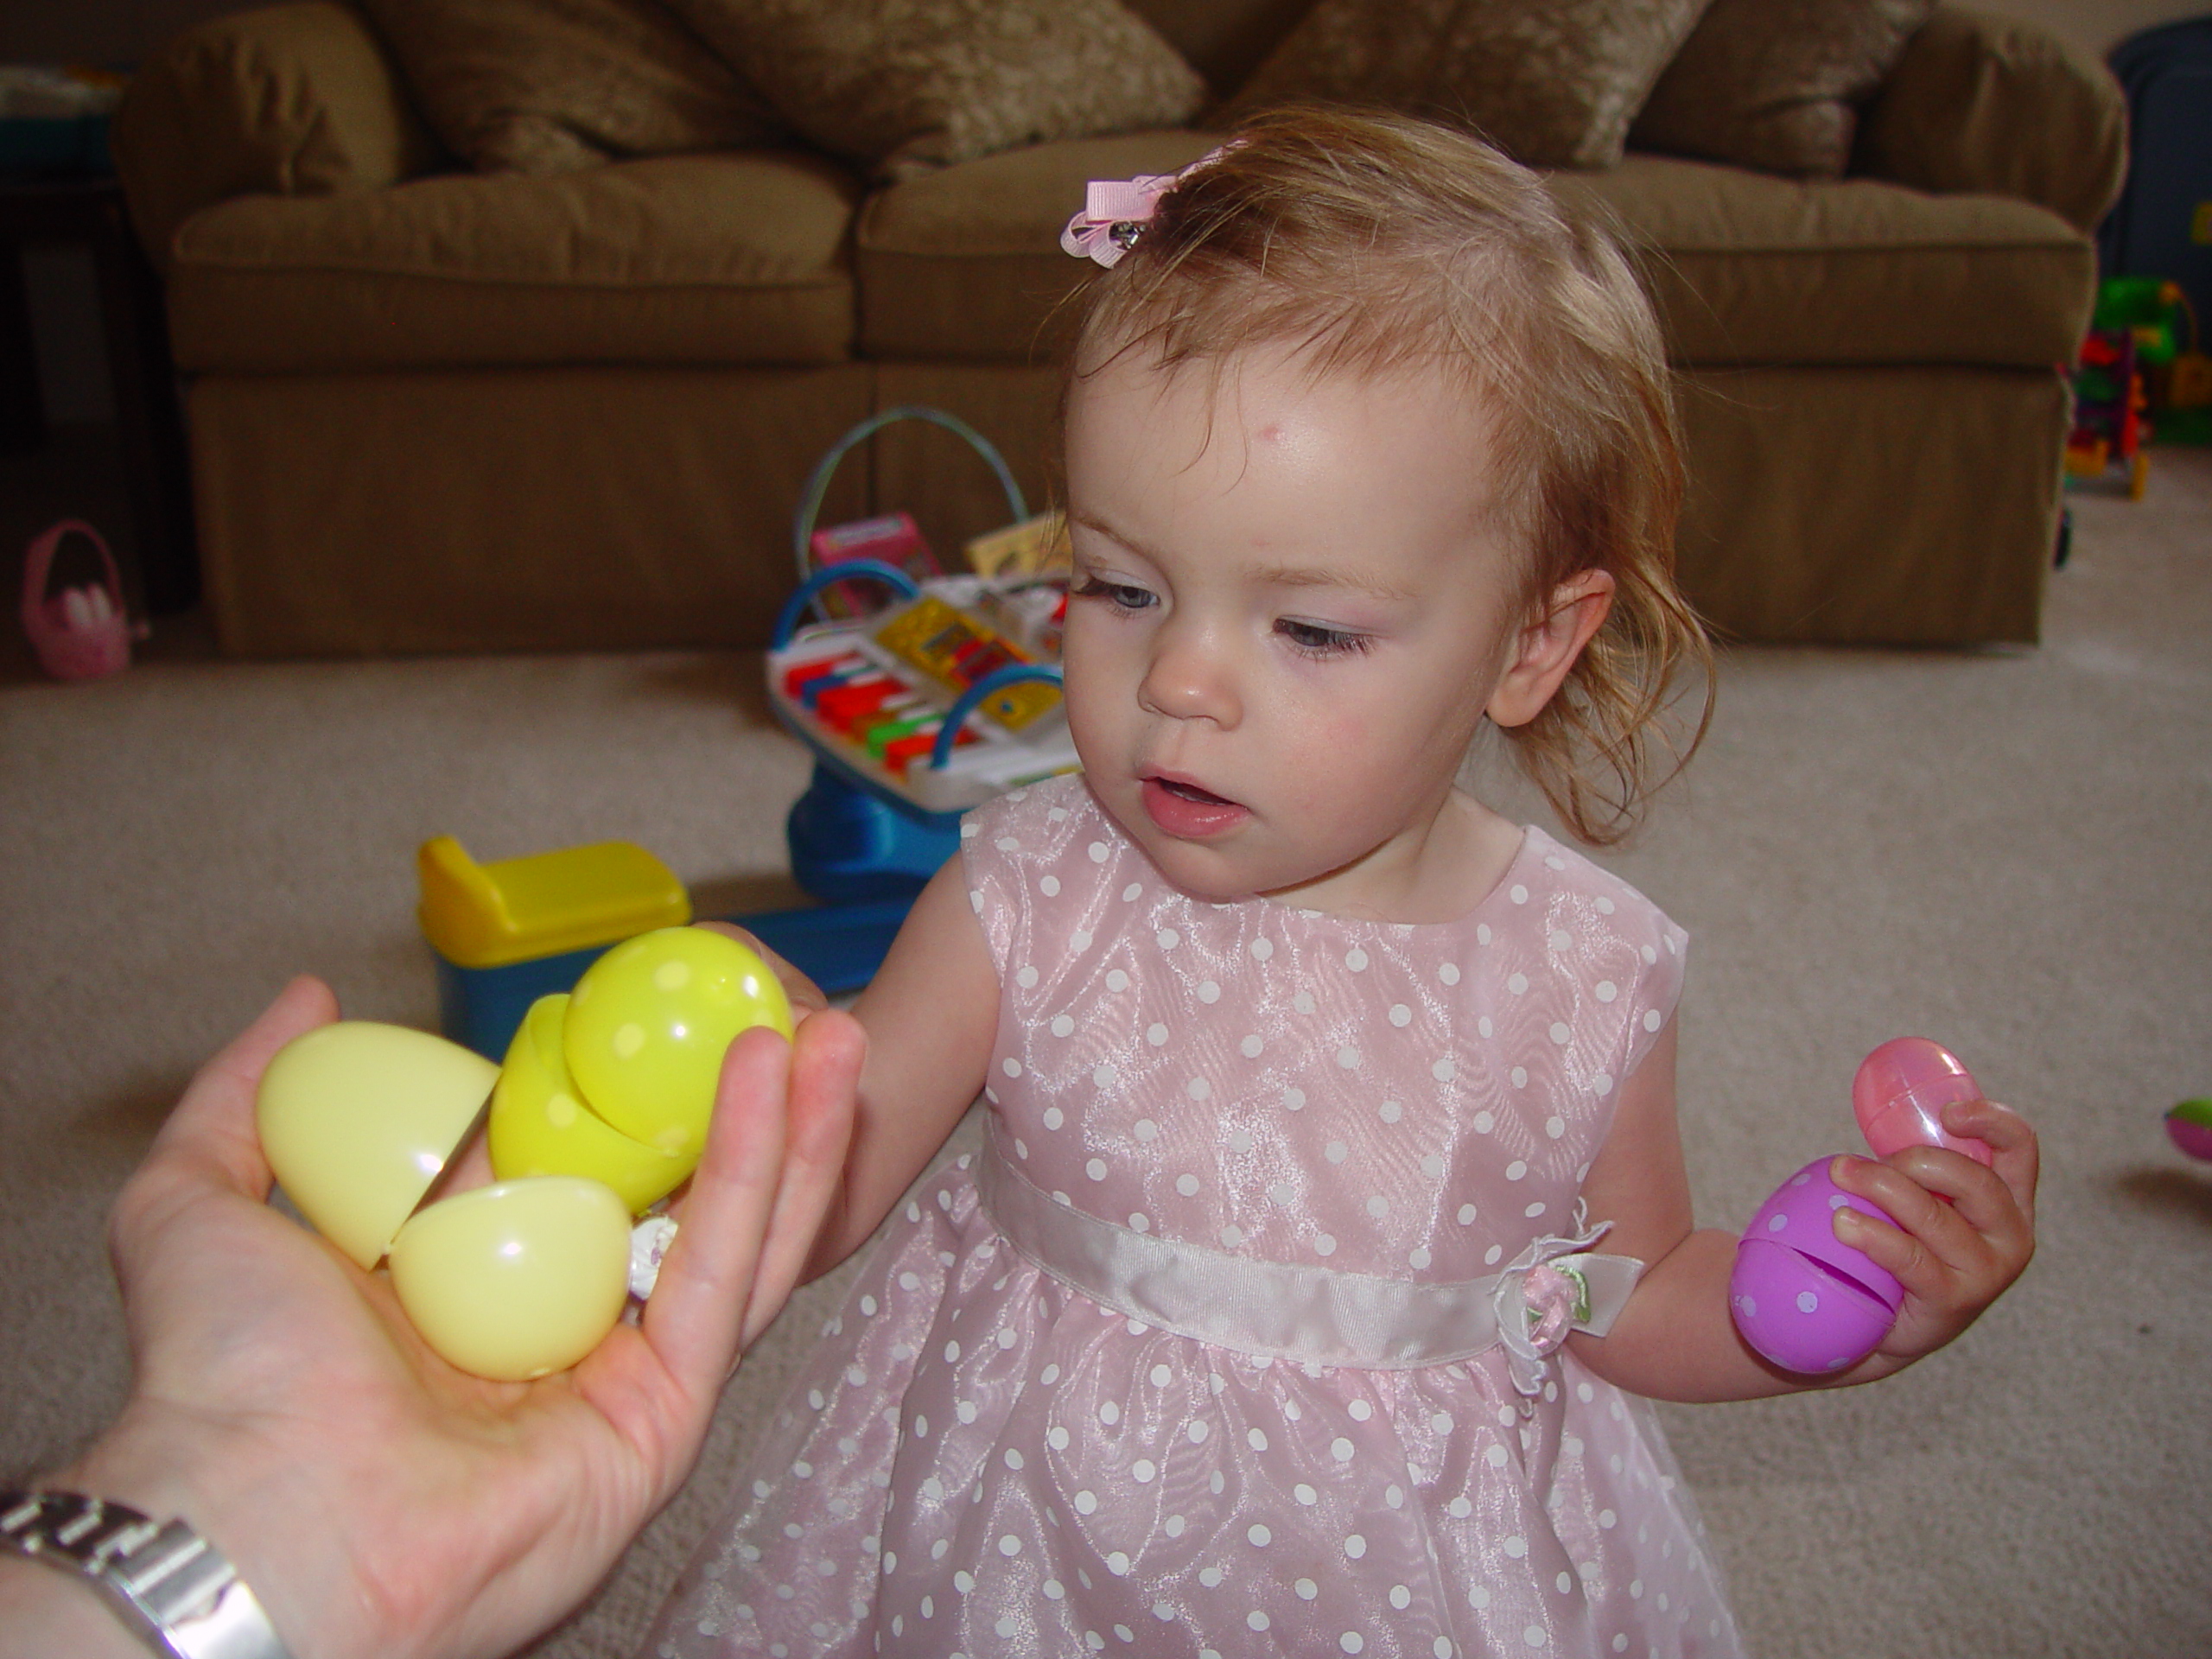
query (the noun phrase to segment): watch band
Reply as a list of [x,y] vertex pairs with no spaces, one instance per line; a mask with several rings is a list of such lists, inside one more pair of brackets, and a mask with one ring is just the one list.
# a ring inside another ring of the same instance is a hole
[[0,1538],[24,1555],[84,1577],[104,1595],[124,1622],[156,1653],[172,1659],[291,1659],[255,1595],[221,1553],[180,1518],[161,1522],[122,1504],[69,1491],[0,1489]]

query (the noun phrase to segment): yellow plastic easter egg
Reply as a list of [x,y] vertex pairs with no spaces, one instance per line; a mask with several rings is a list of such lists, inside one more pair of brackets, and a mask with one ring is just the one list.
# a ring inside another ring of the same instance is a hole
[[257,1119],[264,1152],[283,1192],[313,1225],[365,1269],[374,1266],[471,1128],[493,1085],[498,1068],[468,1049],[424,1032],[374,1022],[340,1021],[307,1033],[282,1048],[267,1067],[257,1094]]
[[724,934],[686,926],[651,931],[613,948],[587,970],[572,994],[563,1046],[571,1075],[596,1113],[624,1135],[673,1154],[696,1160],[702,1147],[721,1061],[729,1043],[743,1030],[765,1023],[789,1038],[793,1026],[787,1000],[770,969],[755,952]]
[[573,1365],[594,1350],[619,1318],[627,1294],[631,1222],[620,1198],[600,1182],[569,1176],[545,1176],[487,1185],[432,1205],[409,1222],[391,1245],[390,1266],[394,1289],[407,1315],[430,1346],[454,1367],[496,1381],[524,1381]]
[[531,1005],[509,1049],[493,1093],[487,1138],[494,1176],[501,1181],[537,1175],[567,1174],[597,1179],[613,1189],[633,1213],[640,1213],[677,1185],[695,1166],[696,1159],[666,1153],[624,1135],[593,1112],[569,1073],[563,1054],[564,1029],[570,995],[560,994],[542,997]]

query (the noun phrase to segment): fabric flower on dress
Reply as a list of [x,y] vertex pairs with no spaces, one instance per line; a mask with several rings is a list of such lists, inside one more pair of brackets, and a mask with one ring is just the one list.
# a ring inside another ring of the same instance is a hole
[[1507,1351],[1513,1385],[1522,1395],[1531,1398],[1540,1394],[1550,1371],[1549,1360],[1573,1328],[1588,1324],[1592,1313],[1589,1281],[1574,1265],[1560,1265],[1560,1259],[1588,1251],[1611,1227],[1605,1222],[1573,1237],[1553,1236],[1535,1240],[1500,1273],[1494,1301],[1500,1341]]

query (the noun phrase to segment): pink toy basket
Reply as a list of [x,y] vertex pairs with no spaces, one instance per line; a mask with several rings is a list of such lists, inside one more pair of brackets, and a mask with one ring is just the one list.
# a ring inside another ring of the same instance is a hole
[[[97,678],[118,673],[130,664],[131,639],[145,638],[144,626],[132,626],[124,610],[118,569],[105,541],[92,526],[80,520],[64,520],[33,539],[26,553],[21,612],[23,626],[46,672],[64,681]],[[73,531],[91,539],[105,566],[105,582],[67,588],[49,598],[46,591],[53,558],[64,537]]]

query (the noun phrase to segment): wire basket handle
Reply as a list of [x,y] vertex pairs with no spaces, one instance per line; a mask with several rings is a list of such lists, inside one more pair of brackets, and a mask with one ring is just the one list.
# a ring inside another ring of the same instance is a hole
[[903,600],[915,598],[921,589],[905,571],[874,560],[852,560],[819,571],[806,578],[782,606],[772,632],[772,649],[781,650],[790,643],[806,611],[823,588],[849,580],[871,579],[882,582]]
[[798,576],[803,582],[813,573],[810,543],[826,493],[836,471],[846,454],[888,425],[909,419],[923,420],[944,428],[965,439],[991,467],[1006,494],[1012,523],[1020,523],[1029,516],[1023,494],[998,448],[968,423],[945,411],[923,405],[898,405],[868,417],[846,432],[815,467],[803,489],[793,529],[793,549]]

